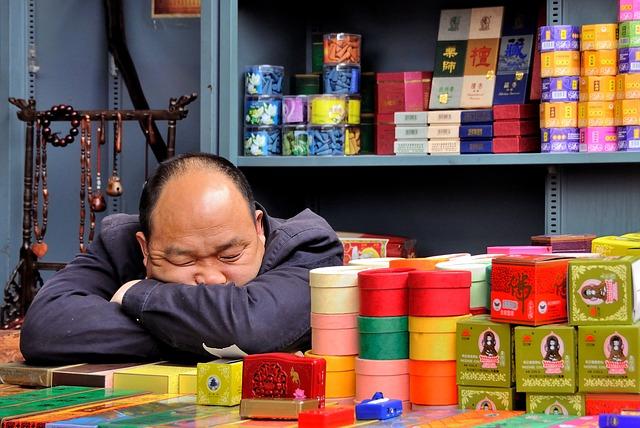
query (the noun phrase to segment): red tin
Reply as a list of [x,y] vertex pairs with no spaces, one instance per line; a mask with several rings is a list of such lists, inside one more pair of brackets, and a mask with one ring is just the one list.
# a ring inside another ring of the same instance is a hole
[[298,428],[336,428],[354,424],[355,420],[355,412],[353,406],[331,406],[333,407],[328,407],[300,412],[298,415]]
[[415,269],[409,268],[384,268],[363,271],[358,273],[358,285],[360,292],[360,315],[372,317],[385,317],[406,316],[408,313],[408,287],[407,282],[409,273]]
[[498,121],[494,122],[494,136],[498,137],[521,136],[536,135],[540,133],[539,121],[535,120],[506,120],[502,121]]
[[493,115],[494,121],[526,119],[537,119],[539,116],[539,108],[538,104],[509,104],[505,105],[497,105],[493,107]]
[[325,395],[326,361],[321,358],[300,357],[286,353],[264,353],[245,356],[243,364],[242,398],[295,398],[303,394],[307,398],[320,400],[320,407],[324,406]]
[[409,289],[409,315],[420,317],[447,317],[464,315],[470,313],[470,301],[471,271],[436,270],[434,271],[417,271],[409,273],[408,285]]
[[527,137],[516,136],[512,137],[494,137],[493,144],[493,153],[509,153],[532,152],[540,152],[540,136],[525,136]]
[[540,255],[513,255],[494,259],[492,263],[491,280],[491,319],[495,321],[536,326],[540,325],[567,322],[567,284],[568,258]]
[[611,414],[620,414],[623,410],[630,411],[640,411],[640,395],[636,394],[586,394],[585,403],[586,401],[586,415],[596,415],[608,413]]

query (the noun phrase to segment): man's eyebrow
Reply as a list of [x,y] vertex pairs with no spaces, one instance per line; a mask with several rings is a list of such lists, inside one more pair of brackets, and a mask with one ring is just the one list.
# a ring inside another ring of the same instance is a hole
[[175,256],[192,255],[192,252],[189,250],[171,245],[164,250],[165,255],[171,256]]
[[227,242],[217,246],[216,249],[219,253],[233,247],[243,245],[247,242],[239,237],[235,237],[233,238]]

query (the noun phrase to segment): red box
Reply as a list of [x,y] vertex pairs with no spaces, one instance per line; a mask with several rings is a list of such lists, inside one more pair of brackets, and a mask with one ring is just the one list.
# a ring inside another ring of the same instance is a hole
[[302,394],[307,398],[320,400],[320,407],[324,406],[325,395],[326,361],[320,358],[299,357],[291,354],[283,353],[266,353],[245,356],[243,364],[242,398],[295,398]]
[[493,107],[493,115],[494,121],[504,120],[525,119],[537,119],[539,116],[539,104],[508,104],[506,105],[497,105]]
[[496,137],[493,141],[493,153],[511,153],[534,152],[540,152],[540,140],[539,136],[514,136],[512,137]]
[[374,144],[374,152],[378,155],[393,155],[394,153],[395,130],[394,117],[393,113],[387,114],[376,114],[376,136]]
[[624,410],[640,410],[640,395],[636,394],[586,394],[586,415],[596,415],[608,413],[613,414],[619,414]]
[[319,409],[305,411],[298,413],[298,428],[336,428],[354,424],[355,420],[355,412],[354,407],[349,407],[335,406],[333,407],[327,407]]
[[364,238],[381,239],[388,239],[386,250],[386,257],[393,257],[412,258],[416,257],[415,247],[416,245],[416,239],[406,237],[389,235],[383,235],[364,233],[352,233],[354,234],[340,232],[338,236],[347,236]]
[[567,321],[567,282],[568,258],[539,255],[516,255],[496,258],[492,262],[491,285],[491,319],[495,321],[536,326]]
[[494,137],[524,136],[534,135],[538,135],[540,132],[539,122],[532,120],[505,120],[494,122]]
[[378,114],[408,111],[426,111],[428,108],[431,88],[432,72],[416,71],[412,72],[377,73],[376,78],[377,106],[376,111]]

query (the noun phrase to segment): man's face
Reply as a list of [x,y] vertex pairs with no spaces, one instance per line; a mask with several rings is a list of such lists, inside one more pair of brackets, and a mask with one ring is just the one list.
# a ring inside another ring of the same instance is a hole
[[264,254],[265,238],[262,222],[263,212],[258,210],[250,212],[247,202],[233,183],[225,176],[219,172],[197,169],[173,178],[163,188],[151,216],[151,237],[146,237],[139,231],[136,236],[143,252],[147,276],[160,281],[196,285],[196,284],[219,285],[233,282],[237,285],[243,285],[255,278],[261,265]]

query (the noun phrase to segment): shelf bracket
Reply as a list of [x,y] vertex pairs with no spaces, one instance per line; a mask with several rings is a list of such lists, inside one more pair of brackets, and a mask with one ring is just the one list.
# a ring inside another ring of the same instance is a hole
[[545,187],[545,234],[558,234],[562,232],[561,215],[561,190],[562,172],[555,166],[548,166]]
[[564,10],[563,0],[547,0],[547,25],[559,25],[563,24],[563,8]]

